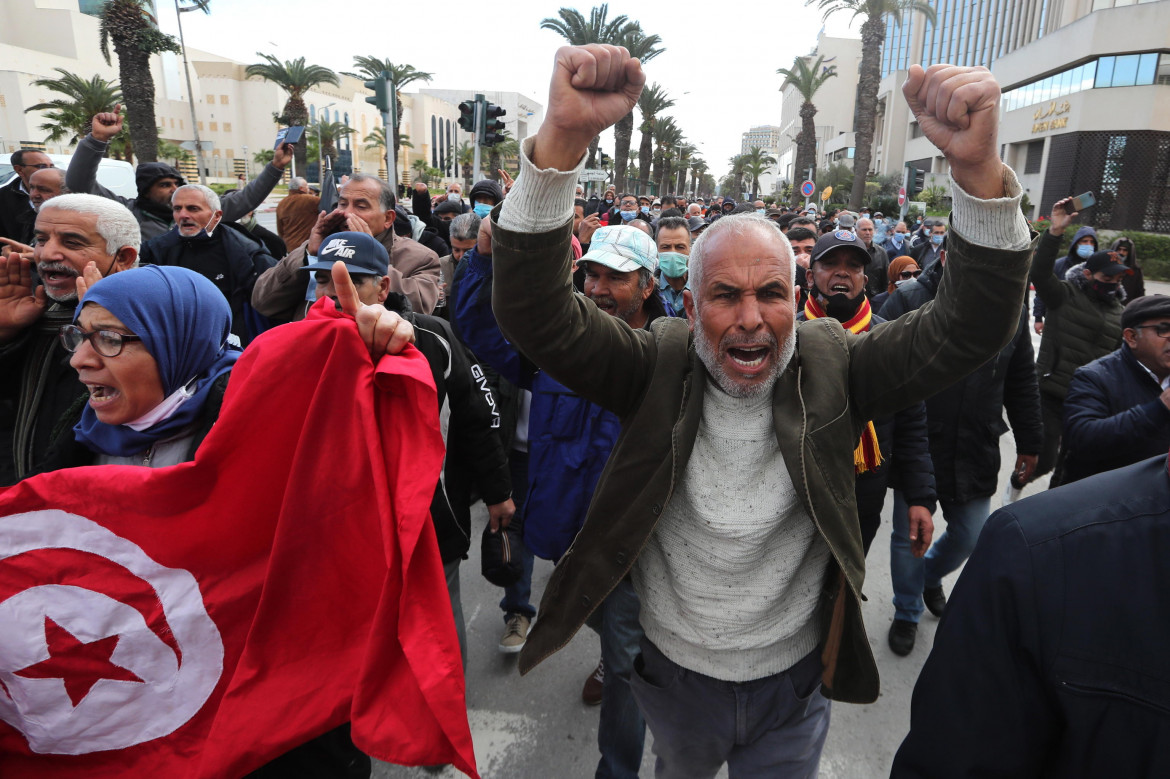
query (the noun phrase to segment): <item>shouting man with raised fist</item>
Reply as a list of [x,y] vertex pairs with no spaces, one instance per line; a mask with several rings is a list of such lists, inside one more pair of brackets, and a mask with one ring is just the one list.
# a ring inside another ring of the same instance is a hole
[[795,325],[793,252],[773,223],[754,213],[721,218],[700,237],[690,254],[690,291],[683,294],[688,320],[661,318],[648,330],[634,330],[573,292],[570,269],[574,186],[590,139],[633,109],[645,79],[639,62],[620,47],[592,45],[557,52],[547,115],[537,135],[524,143],[520,175],[508,199],[493,211],[494,309],[501,328],[522,352],[559,381],[620,416],[624,428],[594,495],[585,524],[546,588],[541,613],[520,658],[524,672],[564,645],[625,577],[630,576],[641,602],[641,649],[628,682],[653,734],[659,777],[711,777],[727,762],[733,776],[814,776],[829,723],[829,700],[872,702],[880,684],[859,608],[865,563],[854,496],[855,450],[868,421],[924,399],[982,364],[1006,344],[1020,318],[1032,238],[1019,207],[1020,185],[997,155],[999,85],[985,68],[913,66],[903,92],[923,131],[947,158],[954,186],[948,261],[935,304],[865,333],[851,334],[829,316]]

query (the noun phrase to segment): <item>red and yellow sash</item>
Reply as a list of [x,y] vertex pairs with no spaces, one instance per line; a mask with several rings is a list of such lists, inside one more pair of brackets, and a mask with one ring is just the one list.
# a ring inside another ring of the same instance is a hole
[[[854,453],[855,472],[859,474],[865,472],[875,470],[883,462],[873,422],[869,420]],[[869,331],[872,319],[872,312],[869,300],[863,296],[862,303],[857,312],[850,320],[841,323],[843,327],[855,334]],[[824,317],[825,313],[816,301],[814,295],[809,294],[803,311],[808,320]]]

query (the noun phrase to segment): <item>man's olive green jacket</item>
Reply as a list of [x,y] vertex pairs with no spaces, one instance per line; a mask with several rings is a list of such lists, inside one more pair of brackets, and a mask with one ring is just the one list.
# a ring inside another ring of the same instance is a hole
[[[565,645],[634,565],[684,472],[696,438],[708,374],[694,351],[687,321],[675,318],[658,319],[649,330],[634,330],[573,291],[570,270],[570,224],[543,234],[514,233],[493,224],[494,310],[501,329],[513,343],[551,377],[622,418],[623,429],[596,488],[584,525],[554,572],[541,600],[540,615],[520,656],[520,669],[524,673]],[[773,412],[777,440],[794,486],[832,554],[819,603],[824,692],[833,699],[862,703],[877,699],[880,682],[860,611],[865,561],[854,496],[854,450],[867,420],[890,414],[923,399],[967,375],[1004,347],[1014,334],[1022,305],[1031,250],[1001,251],[972,246],[959,235],[960,226],[948,237],[949,252],[945,275],[935,300],[910,314],[857,336],[847,332],[828,316],[798,325],[796,355],[774,385]]]

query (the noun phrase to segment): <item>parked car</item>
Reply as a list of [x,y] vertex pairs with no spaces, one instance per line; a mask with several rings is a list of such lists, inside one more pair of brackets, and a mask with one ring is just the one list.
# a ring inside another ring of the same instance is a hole
[[[118,195],[129,198],[134,198],[138,195],[135,179],[134,166],[124,161],[109,159],[101,159],[96,177],[98,182]],[[15,175],[10,159],[11,154],[0,154],[0,186],[7,185]],[[71,155],[48,154],[56,168],[67,169],[71,160]]]

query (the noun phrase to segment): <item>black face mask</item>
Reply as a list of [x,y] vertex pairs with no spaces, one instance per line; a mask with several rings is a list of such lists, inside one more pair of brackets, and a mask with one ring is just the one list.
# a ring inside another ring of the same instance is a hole
[[855,297],[851,298],[843,293],[838,293],[827,295],[818,288],[816,292],[817,299],[826,315],[844,323],[852,318],[857,313],[864,295],[864,290]]
[[1119,282],[1108,283],[1099,281],[1095,279],[1090,279],[1090,286],[1095,293],[1101,298],[1106,299],[1116,294],[1119,287]]

